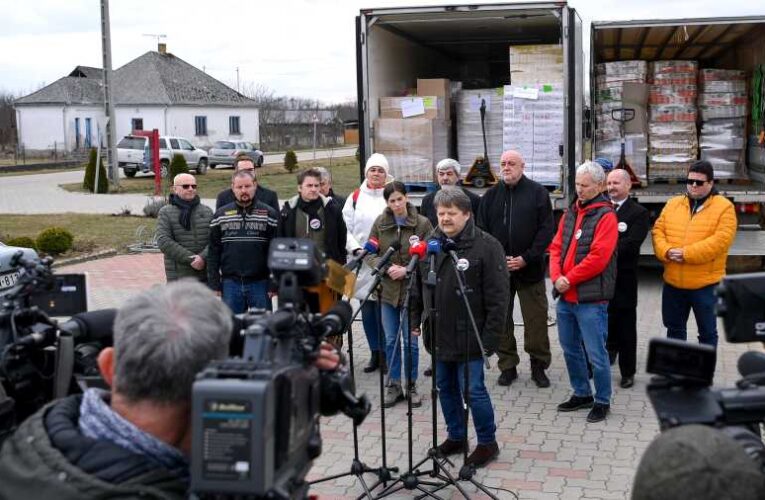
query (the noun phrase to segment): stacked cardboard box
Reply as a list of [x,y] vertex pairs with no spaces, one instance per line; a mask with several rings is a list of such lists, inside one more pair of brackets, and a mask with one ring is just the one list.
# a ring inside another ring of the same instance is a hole
[[696,100],[698,93],[696,85],[698,69],[697,61],[671,60],[669,61],[657,61],[649,63],[649,82],[651,86],[649,92],[649,132],[648,169],[649,181],[670,180],[684,178],[690,165],[698,156],[698,144],[696,124],[697,116]]
[[[644,84],[647,76],[647,65],[646,61],[628,60],[597,64],[596,68],[595,117],[597,128],[595,132],[594,158],[603,157],[612,161],[614,165],[618,164],[620,157],[621,145],[619,123],[612,115],[612,110],[626,107],[635,110],[636,114],[642,110],[631,103],[625,104],[624,93],[625,84]],[[625,133],[625,159],[639,179],[646,180],[647,133],[643,126],[639,131]],[[644,113],[646,103],[642,102],[642,109]]]
[[384,97],[380,99],[380,117],[374,122],[374,151],[385,155],[389,163],[391,175],[399,181],[407,183],[431,183],[435,181],[434,172],[436,163],[450,155],[450,115],[451,83],[446,79],[417,79],[417,96],[395,97]]
[[517,45],[509,47],[510,71],[510,83],[514,86],[541,84],[563,84],[563,47],[559,44],[548,44],[546,45]]
[[560,153],[560,147],[563,143],[564,105],[564,88],[562,84],[548,84],[510,85],[504,87],[504,105],[503,150],[513,149],[518,151],[523,155],[525,162],[525,173],[529,178],[547,186],[560,187],[562,182],[562,159]]
[[700,112],[702,123],[700,138],[700,159],[711,161],[717,178],[746,178],[746,169],[744,157],[745,149],[745,120],[747,113],[747,95],[745,91],[745,72],[736,70],[702,69],[699,75],[699,83],[702,92],[699,97]]
[[457,152],[458,159],[465,169],[470,167],[478,156],[484,157],[484,147],[482,131],[480,110],[482,102],[485,103],[485,127],[488,157],[493,171],[498,175],[500,158],[503,145],[503,87],[496,88],[469,90],[462,90],[457,93],[456,102]]

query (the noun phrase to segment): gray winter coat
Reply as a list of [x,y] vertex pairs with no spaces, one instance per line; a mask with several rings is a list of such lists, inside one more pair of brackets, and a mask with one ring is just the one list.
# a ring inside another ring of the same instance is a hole
[[157,236],[158,245],[164,256],[165,271],[168,282],[186,277],[192,277],[202,281],[206,281],[206,269],[199,271],[192,268],[190,264],[194,255],[201,255],[206,261],[208,248],[210,222],[213,216],[212,209],[201,203],[192,210],[191,229],[187,231],[180,225],[179,218],[181,210],[175,205],[169,204],[161,208],[158,215]]

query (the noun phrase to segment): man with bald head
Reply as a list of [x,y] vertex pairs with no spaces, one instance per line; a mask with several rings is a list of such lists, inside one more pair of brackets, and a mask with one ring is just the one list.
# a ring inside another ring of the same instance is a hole
[[158,215],[157,236],[157,243],[164,256],[166,278],[168,282],[185,277],[192,277],[206,283],[207,274],[205,269],[208,249],[210,222],[214,213],[210,208],[201,203],[197,191],[197,184],[194,176],[183,172],[174,178],[172,192],[169,197],[168,204],[161,208]]
[[620,386],[628,389],[634,385],[634,376],[636,372],[636,349],[637,339],[636,322],[637,292],[638,284],[637,271],[640,248],[647,235],[650,226],[648,211],[629,196],[631,185],[631,178],[625,169],[614,169],[607,176],[607,193],[614,206],[618,220],[617,269],[614,297],[609,301],[608,312],[608,328],[607,347],[611,364],[618,358],[621,377]]
[[531,378],[539,388],[550,387],[550,382],[544,371],[549,367],[551,359],[547,320],[547,300],[544,279],[544,257],[546,249],[553,237],[554,227],[552,208],[548,192],[543,186],[524,175],[524,159],[518,151],[508,150],[502,154],[500,164],[501,182],[489,189],[482,198],[477,217],[479,226],[497,239],[504,248],[510,283],[510,293],[507,309],[506,332],[499,339],[497,352],[501,374],[498,380],[499,385],[509,385],[518,377],[517,366],[520,360],[514,335],[513,311],[515,295],[518,294],[524,326],[524,348],[530,358]]

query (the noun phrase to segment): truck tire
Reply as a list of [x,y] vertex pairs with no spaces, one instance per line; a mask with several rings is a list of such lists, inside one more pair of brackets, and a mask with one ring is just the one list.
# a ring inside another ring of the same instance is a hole
[[258,168],[262,167],[264,160],[264,155],[262,155],[258,158],[256,166]]
[[205,158],[201,158],[198,162],[196,169],[197,176],[198,175],[205,175],[207,171],[208,165],[207,159]]
[[165,179],[168,178],[169,174],[169,161],[167,160],[162,160],[160,166],[160,174],[161,178]]
[[123,170],[126,176],[126,177],[131,178],[135,177],[137,172],[136,170],[125,169]]

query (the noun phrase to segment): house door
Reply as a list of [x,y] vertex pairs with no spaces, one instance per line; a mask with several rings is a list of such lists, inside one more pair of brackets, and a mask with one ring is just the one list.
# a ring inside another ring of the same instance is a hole
[[80,149],[81,145],[80,128],[80,118],[76,117],[75,120],[75,149]]
[[90,149],[91,145],[91,118],[85,118],[85,147]]

